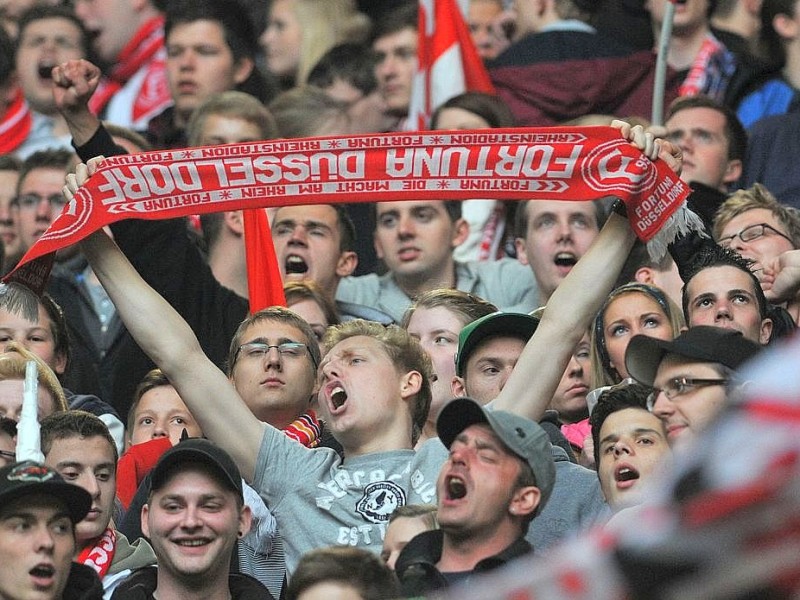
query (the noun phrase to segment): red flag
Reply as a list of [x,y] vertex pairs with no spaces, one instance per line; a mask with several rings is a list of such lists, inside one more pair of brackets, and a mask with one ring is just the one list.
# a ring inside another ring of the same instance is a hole
[[418,65],[414,80],[407,124],[409,130],[427,129],[431,115],[436,108],[451,98],[466,91],[479,91],[493,94],[494,90],[485,67],[474,45],[462,12],[456,0],[419,0],[418,42]]
[[286,306],[282,281],[271,236],[269,223],[265,210],[261,209],[249,209],[243,210],[245,246],[250,312],[254,313],[263,308],[276,305]]

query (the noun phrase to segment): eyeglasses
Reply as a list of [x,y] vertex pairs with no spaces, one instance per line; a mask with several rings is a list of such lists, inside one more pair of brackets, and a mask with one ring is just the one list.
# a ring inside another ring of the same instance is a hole
[[32,210],[38,207],[42,201],[47,201],[50,205],[52,207],[58,210],[62,209],[66,203],[65,197],[60,193],[43,196],[34,193],[18,196],[11,201],[22,210]]
[[750,242],[760,238],[766,235],[770,232],[786,239],[794,246],[794,241],[785,234],[773,227],[765,223],[760,223],[749,226],[743,229],[736,234],[724,237],[718,240],[719,245],[729,248],[734,239],[738,237],[743,242]]
[[16,461],[16,455],[14,452],[4,451],[0,450],[0,457],[2,457],[8,459],[13,462]]
[[668,380],[665,386],[661,389],[655,388],[653,392],[647,396],[647,409],[652,413],[656,401],[659,395],[663,392],[666,397],[670,400],[674,400],[688,393],[696,388],[727,384],[729,380],[722,378],[717,379],[693,378],[680,377]]
[[[281,357],[291,359],[302,357],[308,350],[308,345],[298,342],[285,342],[275,345],[255,341],[240,345],[237,350],[236,355],[236,359],[241,353],[247,358],[261,360],[265,358],[271,349],[275,348]],[[312,356],[309,352],[315,367],[317,366]]]

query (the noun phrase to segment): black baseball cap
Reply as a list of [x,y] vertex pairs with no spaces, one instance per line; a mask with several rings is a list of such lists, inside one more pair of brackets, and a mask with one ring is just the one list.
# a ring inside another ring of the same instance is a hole
[[744,337],[739,330],[709,326],[695,326],[683,332],[671,341],[662,340],[642,335],[637,335],[631,339],[625,354],[625,363],[629,374],[639,382],[652,387],[660,364],[666,355],[673,354],[691,360],[718,363],[737,371],[741,365],[759,352],[762,346]]
[[539,514],[550,496],[555,482],[555,466],[548,435],[539,424],[529,419],[509,412],[498,410],[488,410],[473,399],[463,397],[452,400],[441,411],[437,419],[437,433],[442,443],[449,449],[456,437],[470,425],[486,423],[510,451],[528,464],[532,469],[537,486],[541,494],[540,502],[535,514]]
[[459,377],[463,377],[469,356],[481,342],[490,337],[499,336],[517,337],[526,341],[530,339],[538,326],[540,319],[524,313],[504,312],[500,311],[482,317],[466,325],[460,332],[458,348],[455,358],[456,368],[456,373]]
[[218,474],[220,480],[243,500],[243,491],[242,480],[240,472],[230,455],[207,439],[201,438],[189,438],[181,441],[163,454],[153,469],[151,477],[151,493],[161,488],[175,471],[179,471],[181,466],[187,463],[200,463],[210,467]]
[[10,502],[26,496],[38,494],[50,496],[62,501],[67,507],[71,520],[75,524],[83,520],[89,512],[92,502],[91,495],[81,487],[64,481],[57,471],[48,466],[32,461],[24,461],[11,464],[0,469],[0,506],[5,506]]

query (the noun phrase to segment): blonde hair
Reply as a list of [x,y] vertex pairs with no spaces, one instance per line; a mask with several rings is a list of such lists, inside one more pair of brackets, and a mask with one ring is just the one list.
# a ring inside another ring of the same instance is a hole
[[358,43],[367,43],[371,30],[371,21],[366,15],[358,11],[354,0],[291,0],[292,8],[302,28],[299,63],[295,81],[296,86],[306,83],[309,73],[326,52],[337,45],[345,42]]
[[590,341],[591,388],[619,384],[622,378],[611,365],[605,342],[605,313],[613,302],[618,298],[624,295],[638,293],[646,295],[657,303],[669,321],[673,336],[678,336],[685,324],[681,308],[664,293],[660,288],[647,284],[635,282],[630,282],[613,290],[596,316],[591,332]]
[[340,342],[353,337],[363,336],[372,338],[378,341],[388,355],[398,371],[404,373],[416,371],[422,375],[422,382],[411,409],[412,425],[412,444],[416,442],[427,420],[431,402],[432,363],[428,355],[414,338],[405,330],[395,325],[384,326],[376,322],[357,319],[329,327],[323,340],[323,345],[328,351]]
[[38,376],[38,383],[47,390],[53,401],[53,412],[65,412],[68,408],[64,391],[56,375],[52,370],[43,360],[15,342],[10,342],[6,345],[4,353],[0,354],[0,381],[9,380],[25,380],[27,363],[32,360],[36,363]]
[[719,240],[722,231],[728,223],[736,217],[748,211],[755,209],[764,209],[770,211],[779,223],[786,229],[786,233],[791,240],[794,248],[800,248],[800,213],[797,209],[781,204],[763,185],[756,183],[751,188],[738,190],[729,196],[722,204],[714,217],[713,234],[715,240]]

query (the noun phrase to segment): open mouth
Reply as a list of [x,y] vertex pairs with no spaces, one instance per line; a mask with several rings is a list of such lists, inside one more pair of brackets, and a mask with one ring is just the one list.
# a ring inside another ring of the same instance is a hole
[[577,262],[577,257],[573,253],[565,252],[560,252],[555,256],[554,261],[557,266],[562,267],[570,267],[574,266]]
[[285,272],[288,274],[304,274],[308,272],[309,268],[305,260],[297,255],[290,255],[286,257],[285,268]]
[[36,578],[47,579],[53,577],[55,574],[55,568],[50,565],[38,565],[29,571],[30,575]]
[[43,63],[38,65],[37,71],[40,78],[48,80],[52,80],[52,70],[55,65],[50,63]]
[[446,481],[446,486],[448,498],[452,500],[458,500],[465,497],[467,492],[465,482],[460,477],[454,476],[449,476]]
[[337,386],[331,390],[331,401],[335,409],[341,408],[346,402],[347,398],[347,393],[341,386]]
[[635,480],[639,479],[640,475],[638,471],[630,467],[621,467],[615,471],[615,480],[618,482],[626,482]]

